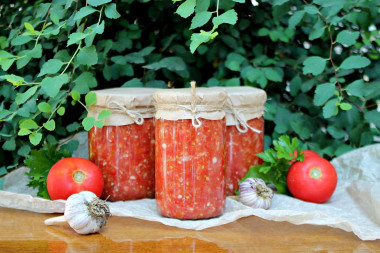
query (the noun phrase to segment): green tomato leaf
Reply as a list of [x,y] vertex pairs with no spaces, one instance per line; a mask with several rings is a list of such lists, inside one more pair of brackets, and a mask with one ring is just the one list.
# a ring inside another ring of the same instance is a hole
[[316,76],[322,73],[324,70],[326,66],[326,59],[321,58],[323,57],[316,56],[312,56],[307,58],[306,59],[303,63],[304,67],[303,68],[303,73],[305,74],[309,74],[309,73],[315,76]]
[[367,58],[363,56],[355,55],[354,56],[350,56],[343,61],[340,67],[342,69],[355,69],[364,68],[370,65],[371,61]]

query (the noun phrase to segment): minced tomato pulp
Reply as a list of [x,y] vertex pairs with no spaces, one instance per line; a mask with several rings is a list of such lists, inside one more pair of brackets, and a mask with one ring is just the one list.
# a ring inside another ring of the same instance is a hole
[[250,166],[261,164],[261,159],[255,155],[264,151],[264,117],[256,118],[247,121],[247,124],[253,128],[261,131],[261,133],[257,133],[249,129],[246,133],[241,133],[234,125],[230,126],[227,126],[226,143],[227,148],[226,167],[226,196],[235,195],[235,192],[238,188],[238,183],[247,173]]
[[89,132],[89,152],[90,160],[97,164],[103,172],[104,180],[104,188],[102,196],[103,199],[107,198],[111,201],[129,200],[154,197],[155,187],[154,164],[154,118],[145,118],[143,125],[133,124],[118,126],[105,126],[102,128],[93,127]]
[[188,119],[168,120],[160,119],[156,119],[156,130],[155,134],[156,142],[156,201],[159,212],[164,216],[182,219],[200,219],[214,217],[222,214],[225,204],[225,180],[224,176],[225,162],[225,119],[217,120],[211,120],[201,119],[202,125],[196,129],[192,124],[192,120]]

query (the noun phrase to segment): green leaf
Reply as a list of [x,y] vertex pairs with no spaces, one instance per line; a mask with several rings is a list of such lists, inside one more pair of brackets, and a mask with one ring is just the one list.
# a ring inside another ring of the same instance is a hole
[[225,66],[229,69],[233,71],[240,71],[240,65],[247,59],[241,55],[237,53],[233,52],[229,53],[225,62]]
[[273,2],[273,6],[281,5],[285,3],[289,2],[289,0],[274,0]]
[[354,56],[350,56],[344,60],[340,66],[341,69],[355,69],[364,68],[370,65],[371,61],[367,58],[363,56],[355,55]]
[[90,106],[93,105],[97,102],[97,98],[95,93],[93,92],[86,94],[85,98],[85,102],[86,106]]
[[43,112],[44,113],[49,113],[51,112],[51,108],[50,104],[49,104],[45,102],[42,102],[38,104],[38,107],[39,111]]
[[15,60],[15,56],[7,52],[8,51],[1,50],[0,53],[0,64],[3,70],[6,71],[9,69]]
[[84,65],[91,66],[97,64],[98,60],[98,57],[96,49],[94,45],[91,46],[82,48],[79,52],[77,56],[77,59],[79,63]]
[[80,101],[80,93],[77,91],[72,91],[71,94],[72,99],[75,101]]
[[42,82],[41,86],[43,91],[50,97],[55,97],[58,93],[63,85],[64,84],[68,83],[70,80],[68,74],[63,74],[53,77],[45,77],[42,81]]
[[24,103],[33,96],[36,92],[38,88],[38,86],[34,86],[30,88],[29,89],[22,93],[17,93],[15,100],[15,102],[19,105],[23,104]]
[[75,85],[73,88],[73,90],[75,90],[79,92],[81,94],[85,94],[89,92],[90,90],[90,89],[94,88],[98,85],[97,82],[96,78],[94,77],[93,73],[89,72],[83,72],[74,80]]
[[196,4],[196,0],[187,0],[184,2],[177,8],[176,13],[182,17],[182,18],[186,18],[190,16],[194,12]]
[[326,27],[325,26],[325,25],[321,19],[318,19],[318,20],[311,31],[309,35],[309,40],[314,40],[320,38],[324,33]]
[[[190,50],[192,54],[193,54],[198,47],[203,43],[205,43],[209,41],[213,37],[211,33],[202,31],[201,33],[194,33],[191,35],[191,39]],[[216,32],[216,34],[214,37],[218,34]]]
[[300,22],[304,16],[305,12],[306,11],[301,10],[300,11],[296,11],[289,19],[288,22],[288,26],[289,28],[293,28],[300,23]]
[[87,117],[83,119],[82,124],[85,130],[88,131],[94,126],[95,122],[95,118],[93,117]]
[[11,41],[11,45],[16,46],[18,46],[23,45],[31,41],[32,39],[32,37],[28,36],[20,35],[18,36]]
[[315,90],[314,98],[313,101],[314,105],[318,106],[322,106],[324,104],[333,96],[334,96],[335,89],[335,85],[331,83],[325,83],[317,86],[317,87]]
[[373,111],[369,111],[365,112],[364,117],[366,120],[374,124],[378,127],[380,127],[380,112],[379,112],[376,110],[371,110]]
[[307,12],[309,14],[314,15],[319,13],[319,9],[314,5],[308,5],[304,7],[305,12]]
[[143,87],[143,84],[140,79],[136,78],[134,78],[124,83],[121,87]]
[[210,6],[210,0],[196,0],[196,3],[195,12],[198,13],[207,11]]
[[186,69],[186,65],[182,58],[173,56],[175,57],[167,57],[162,59],[158,62],[152,63],[153,64],[144,65],[143,68],[151,69],[153,70],[157,70],[162,68],[166,68],[171,71],[181,71]]
[[361,79],[359,80],[357,80],[346,86],[345,90],[351,94],[351,95],[363,98],[368,95],[371,91],[371,89],[369,89],[368,84],[367,84]]
[[24,80],[25,79],[19,76],[13,75],[15,74],[11,74],[9,75],[4,75],[0,76],[1,78],[6,79],[6,81],[10,82],[11,84],[17,87],[21,85],[23,82]]
[[358,32],[353,32],[348,30],[344,30],[340,32],[339,32],[337,36],[336,42],[340,43],[346,46],[350,46],[355,44],[357,39],[359,38],[360,33]]
[[337,106],[338,100],[339,99],[331,99],[324,105],[323,110],[323,117],[327,119],[327,118],[331,118],[331,117],[336,115],[338,112],[339,111]]
[[240,3],[245,3],[245,0],[232,0],[232,1]]
[[56,12],[51,11],[50,14],[50,18],[55,25],[59,25],[59,19],[60,19]]
[[104,121],[100,121],[102,120],[98,121],[94,121],[96,122],[94,123],[98,128],[102,128],[104,125]]
[[3,150],[12,151],[16,150],[16,145],[15,138],[12,138],[4,142],[4,145],[3,143],[2,148]]
[[31,133],[32,133],[29,129],[21,128],[18,133],[19,136],[23,136],[28,135]]
[[57,111],[57,113],[61,116],[63,116],[65,113],[65,107],[60,107]]
[[74,20],[78,20],[83,18],[97,11],[95,10],[97,9],[95,9],[90,6],[84,6],[86,7],[82,7],[76,14],[75,13]]
[[55,128],[56,127],[54,119],[52,119],[48,121],[43,124],[43,125],[45,128],[46,129],[49,131],[53,131]]
[[229,24],[233,25],[236,24],[238,18],[237,15],[236,11],[233,9],[232,9],[225,12],[219,16],[212,19],[212,23],[217,27],[222,24]]
[[200,27],[204,25],[211,19],[213,13],[205,11],[204,12],[196,13],[191,22],[191,26],[190,29],[194,29]]
[[50,60],[44,63],[38,76],[41,76],[47,74],[54,74],[58,72],[64,64],[61,60],[57,59],[50,59]]
[[29,23],[27,21],[26,23],[25,21],[24,26],[30,33],[35,34],[36,33],[33,26]]
[[263,72],[266,78],[267,79],[274,82],[281,82],[283,77],[278,73],[280,72],[277,72],[275,68],[263,68]]
[[101,120],[105,119],[111,115],[111,111],[107,110],[103,110],[99,113],[98,118],[100,120]]
[[327,127],[327,132],[336,139],[341,139],[345,137],[346,133],[343,129],[339,128],[336,126],[331,126],[331,125]]
[[341,110],[343,110],[347,111],[351,109],[352,109],[352,105],[348,103],[340,103],[339,106]]
[[116,4],[114,3],[106,5],[105,12],[106,17],[110,19],[116,19],[120,17],[121,16],[118,12],[116,8]]
[[76,32],[77,33],[72,33],[69,35],[69,39],[67,43],[67,46],[69,46],[73,44],[77,44],[83,39],[87,36],[89,35],[87,34]]
[[262,74],[261,71],[251,66],[246,66],[248,67],[243,68],[241,72],[241,74],[242,78],[247,79],[252,83],[258,79],[261,75]]
[[303,63],[304,67],[303,68],[303,72],[304,74],[308,74],[310,73],[315,76],[316,76],[322,73],[324,70],[326,66],[326,59],[324,59],[318,56],[313,56],[306,58],[306,59]]
[[27,119],[21,122],[19,127],[21,128],[19,129],[37,129],[39,127],[35,121],[31,119]]
[[42,138],[42,134],[40,133],[36,133],[34,132],[30,134],[29,137],[30,143],[34,145],[34,146],[38,145],[41,142]]
[[92,6],[95,7],[111,2],[113,0],[88,0],[87,3]]

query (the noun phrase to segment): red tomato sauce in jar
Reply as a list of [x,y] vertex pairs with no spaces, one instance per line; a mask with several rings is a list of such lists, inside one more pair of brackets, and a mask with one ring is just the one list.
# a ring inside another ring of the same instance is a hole
[[103,199],[107,198],[111,201],[129,200],[154,197],[155,191],[154,160],[155,160],[154,151],[154,118],[147,118],[142,125],[134,124],[119,126],[105,126],[101,128],[94,127],[90,130],[88,135],[89,143],[89,159],[93,162],[102,170],[104,178],[104,189],[102,195]]
[[261,133],[257,133],[249,129],[246,133],[239,132],[236,126],[227,126],[226,141],[227,152],[226,161],[226,196],[235,195],[235,190],[237,190],[239,181],[247,174],[249,167],[261,164],[262,160],[255,155],[264,151],[264,117],[259,118],[255,118],[247,121],[247,124],[253,128],[261,131]]
[[191,119],[182,119],[174,120],[156,119],[155,133],[156,143],[156,159],[155,163],[156,167],[156,201],[159,212],[164,216],[182,219],[200,219],[214,217],[222,214],[225,204],[225,180],[224,176],[225,162],[225,118],[218,120],[211,120],[201,119],[202,125],[197,128],[193,127]]

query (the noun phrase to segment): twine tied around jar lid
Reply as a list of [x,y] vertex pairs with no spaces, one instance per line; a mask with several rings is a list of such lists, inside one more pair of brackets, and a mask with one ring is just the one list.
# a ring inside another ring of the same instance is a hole
[[117,112],[121,112],[126,114],[131,118],[132,118],[135,123],[139,125],[142,125],[144,122],[144,118],[142,114],[140,113],[154,113],[154,108],[140,108],[137,110],[136,108],[132,110],[133,109],[129,109],[120,103],[116,101],[110,101],[107,103],[107,107],[113,111]]
[[197,99],[196,94],[195,87],[196,83],[195,81],[191,81],[191,88],[192,94],[191,109],[192,117],[193,115],[192,121],[192,125],[196,128],[200,127],[202,124],[202,123],[197,116],[197,112],[196,97]]
[[226,112],[232,114],[236,121],[236,127],[240,133],[246,133],[248,130],[249,129],[257,133],[261,133],[262,131],[250,126],[244,118],[243,119],[244,112],[252,111],[252,108],[234,108],[232,105],[232,103],[227,103],[225,108]]

